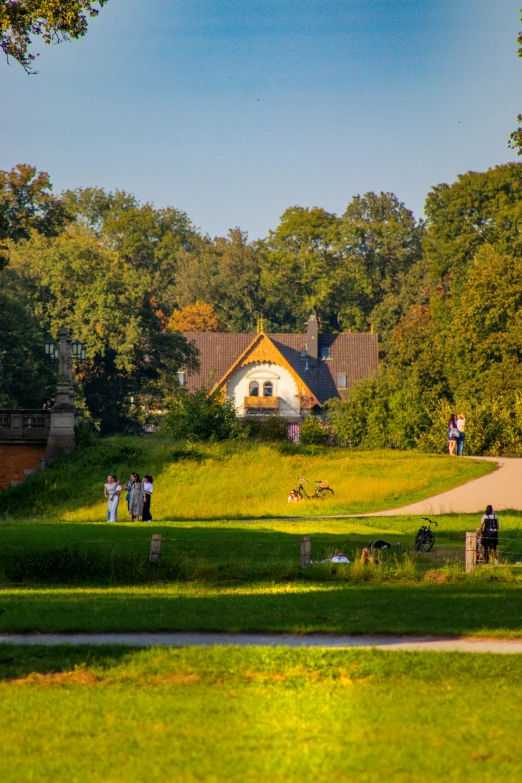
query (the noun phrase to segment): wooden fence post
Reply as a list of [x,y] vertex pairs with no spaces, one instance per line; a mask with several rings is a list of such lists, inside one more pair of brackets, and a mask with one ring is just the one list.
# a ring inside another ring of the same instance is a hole
[[150,546],[149,559],[152,562],[157,562],[160,556],[162,536],[158,534],[153,534],[152,537]]
[[476,532],[465,532],[465,551],[464,556],[466,573],[470,573],[476,569],[477,536]]
[[311,540],[309,536],[304,536],[301,538],[300,551],[300,568],[306,569],[311,567]]

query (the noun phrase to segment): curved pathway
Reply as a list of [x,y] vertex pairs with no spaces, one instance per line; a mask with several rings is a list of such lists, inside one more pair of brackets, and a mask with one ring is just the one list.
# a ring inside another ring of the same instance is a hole
[[436,515],[454,513],[478,513],[483,512],[488,504],[492,505],[495,510],[522,510],[522,458],[473,457],[477,459],[498,463],[499,469],[485,476],[469,481],[465,484],[422,501],[399,508],[356,516],[373,517],[408,515]]
[[454,513],[483,513],[487,505],[491,504],[496,511],[511,510],[522,511],[522,458],[486,457],[463,457],[463,459],[474,459],[497,463],[499,469],[485,476],[471,480],[463,485],[407,506],[380,511],[357,514],[345,514],[293,517],[265,517],[240,520],[244,522],[257,522],[264,519],[274,521],[311,521],[321,519],[337,519],[366,518],[408,515],[438,515]]
[[522,640],[488,639],[462,637],[339,635],[246,634],[189,633],[114,633],[92,634],[80,633],[70,634],[28,635],[0,635],[0,644],[53,646],[64,645],[122,645],[132,647],[186,647],[247,646],[338,649],[357,648],[377,648],[395,651],[522,654]]

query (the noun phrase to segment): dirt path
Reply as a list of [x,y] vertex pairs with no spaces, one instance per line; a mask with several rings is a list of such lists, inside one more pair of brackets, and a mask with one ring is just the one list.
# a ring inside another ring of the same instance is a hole
[[522,654],[522,640],[485,639],[452,637],[378,636],[364,635],[359,636],[341,635],[305,635],[189,633],[112,633],[94,634],[78,633],[72,634],[27,635],[0,635],[0,645],[31,645],[56,646],[65,644],[70,645],[121,645],[133,647],[186,647],[245,646],[308,648],[340,649],[347,648],[377,648],[394,651],[449,652],[511,654]]
[[405,515],[435,515],[451,513],[478,513],[483,512],[489,503],[498,511],[510,509],[517,510],[522,510],[522,458],[503,458],[482,457],[474,458],[497,463],[500,466],[498,470],[480,478],[472,480],[463,485],[430,498],[401,508],[361,515],[365,517],[370,517]]

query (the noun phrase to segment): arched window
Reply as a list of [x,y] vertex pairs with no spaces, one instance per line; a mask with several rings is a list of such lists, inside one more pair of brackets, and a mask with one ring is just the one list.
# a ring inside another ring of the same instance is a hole
[[273,383],[270,381],[265,381],[263,387],[264,391],[264,395],[265,397],[269,397],[273,396]]
[[252,396],[258,397],[259,395],[259,385],[257,381],[251,381],[249,385],[249,395]]

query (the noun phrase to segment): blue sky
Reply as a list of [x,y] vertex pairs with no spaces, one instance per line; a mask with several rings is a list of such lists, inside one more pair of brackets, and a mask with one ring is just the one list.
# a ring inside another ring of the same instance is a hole
[[458,173],[486,168],[515,158],[506,143],[522,105],[522,61],[516,56],[521,0],[162,0],[109,0],[84,40],[56,47],[37,44],[39,75],[28,77],[17,64],[0,64],[0,168],[7,169],[22,161],[49,172],[56,190],[88,185],[125,189],[160,206],[171,205],[186,211],[197,226],[214,236],[240,225],[254,240],[276,226],[281,213],[291,205],[320,206],[341,214],[353,195],[371,190],[393,191],[419,217],[430,186],[453,181]]

